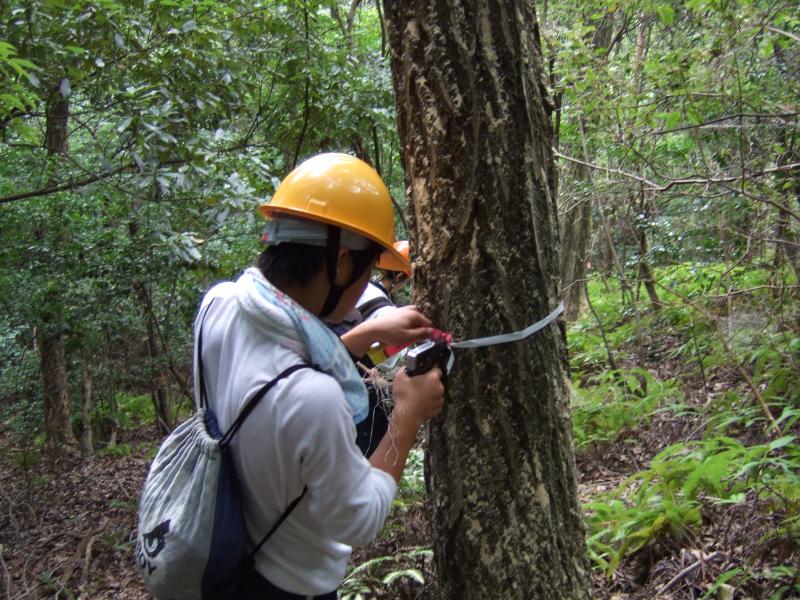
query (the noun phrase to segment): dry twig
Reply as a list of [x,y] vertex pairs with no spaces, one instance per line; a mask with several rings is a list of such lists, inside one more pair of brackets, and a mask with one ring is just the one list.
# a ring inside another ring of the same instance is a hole
[[699,559],[682,570],[658,590],[657,595],[661,595],[673,587],[673,586],[684,578],[703,564],[711,561],[721,554],[719,551],[715,551],[706,557],[700,557]]

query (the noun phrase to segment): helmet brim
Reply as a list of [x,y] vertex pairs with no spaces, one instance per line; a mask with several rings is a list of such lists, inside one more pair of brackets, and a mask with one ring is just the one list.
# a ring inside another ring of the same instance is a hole
[[393,249],[391,251],[385,250],[380,256],[376,267],[383,270],[399,272],[403,272],[409,276],[411,275],[411,266],[408,260]]

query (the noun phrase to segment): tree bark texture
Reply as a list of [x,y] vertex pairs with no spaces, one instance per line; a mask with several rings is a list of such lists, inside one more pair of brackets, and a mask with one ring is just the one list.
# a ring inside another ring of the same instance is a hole
[[[42,326],[37,327],[39,354],[43,385],[43,395],[44,429],[48,444],[56,446],[63,445],[74,445],[76,441],[70,425],[69,397],[64,344],[63,325],[60,308],[48,312],[42,317]],[[58,92],[54,92],[47,106],[46,113],[46,127],[44,144],[48,157],[68,152],[68,129],[69,103]]]
[[[565,317],[568,322],[576,322],[581,315],[586,304],[587,290],[587,265],[589,258],[589,242],[591,235],[591,213],[592,205],[590,197],[582,197],[579,201],[565,207],[560,219],[560,223],[563,240],[561,258],[561,283],[562,293],[565,304]],[[577,165],[576,172],[576,179],[585,182],[587,186],[591,186],[591,170],[582,165]]]
[[93,456],[93,435],[91,415],[93,404],[93,379],[91,370],[88,364],[84,364],[82,374],[82,390],[81,413],[82,426],[81,443],[82,452],[84,456]]
[[53,446],[74,445],[76,441],[71,428],[67,387],[67,375],[65,363],[64,343],[63,334],[51,334],[47,335],[39,333],[37,343],[39,350],[43,387],[44,430],[48,444]]
[[[558,304],[559,262],[556,200],[551,195],[553,173],[548,99],[541,77],[541,54],[532,2],[384,1],[409,204],[416,300],[437,325],[454,333],[456,338],[471,338],[521,329],[547,315]],[[565,363],[564,326],[552,325],[524,341],[472,350],[457,350],[443,414],[429,426],[426,468],[440,586],[445,598],[573,599],[589,597],[585,533],[577,497]]]

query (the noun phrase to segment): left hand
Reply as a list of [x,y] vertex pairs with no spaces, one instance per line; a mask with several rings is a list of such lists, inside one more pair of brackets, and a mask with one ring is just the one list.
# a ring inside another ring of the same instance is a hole
[[410,344],[431,337],[433,330],[433,325],[429,318],[420,312],[415,305],[409,305],[390,311],[368,322],[374,329],[375,341],[388,345],[401,345]]
[[386,312],[380,316],[361,323],[345,334],[340,337],[350,351],[357,356],[364,354],[375,341],[387,345],[407,345],[431,337],[433,330],[433,323],[413,305],[409,305]]

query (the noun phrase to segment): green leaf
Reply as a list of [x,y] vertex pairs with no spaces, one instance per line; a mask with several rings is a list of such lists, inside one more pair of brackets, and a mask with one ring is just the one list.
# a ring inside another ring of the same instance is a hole
[[665,129],[669,130],[674,128],[681,120],[682,116],[680,112],[674,111],[665,115]]
[[666,4],[662,4],[655,7],[655,10],[660,21],[665,25],[672,25],[674,21],[675,13],[673,7]]
[[421,584],[425,583],[424,577],[420,570],[416,569],[403,569],[405,570],[394,571],[383,577],[381,581],[384,585],[388,585],[392,583],[400,577],[409,577]]
[[770,450],[774,450],[785,447],[793,442],[796,436],[792,435],[788,435],[777,439],[770,442],[768,446]]

